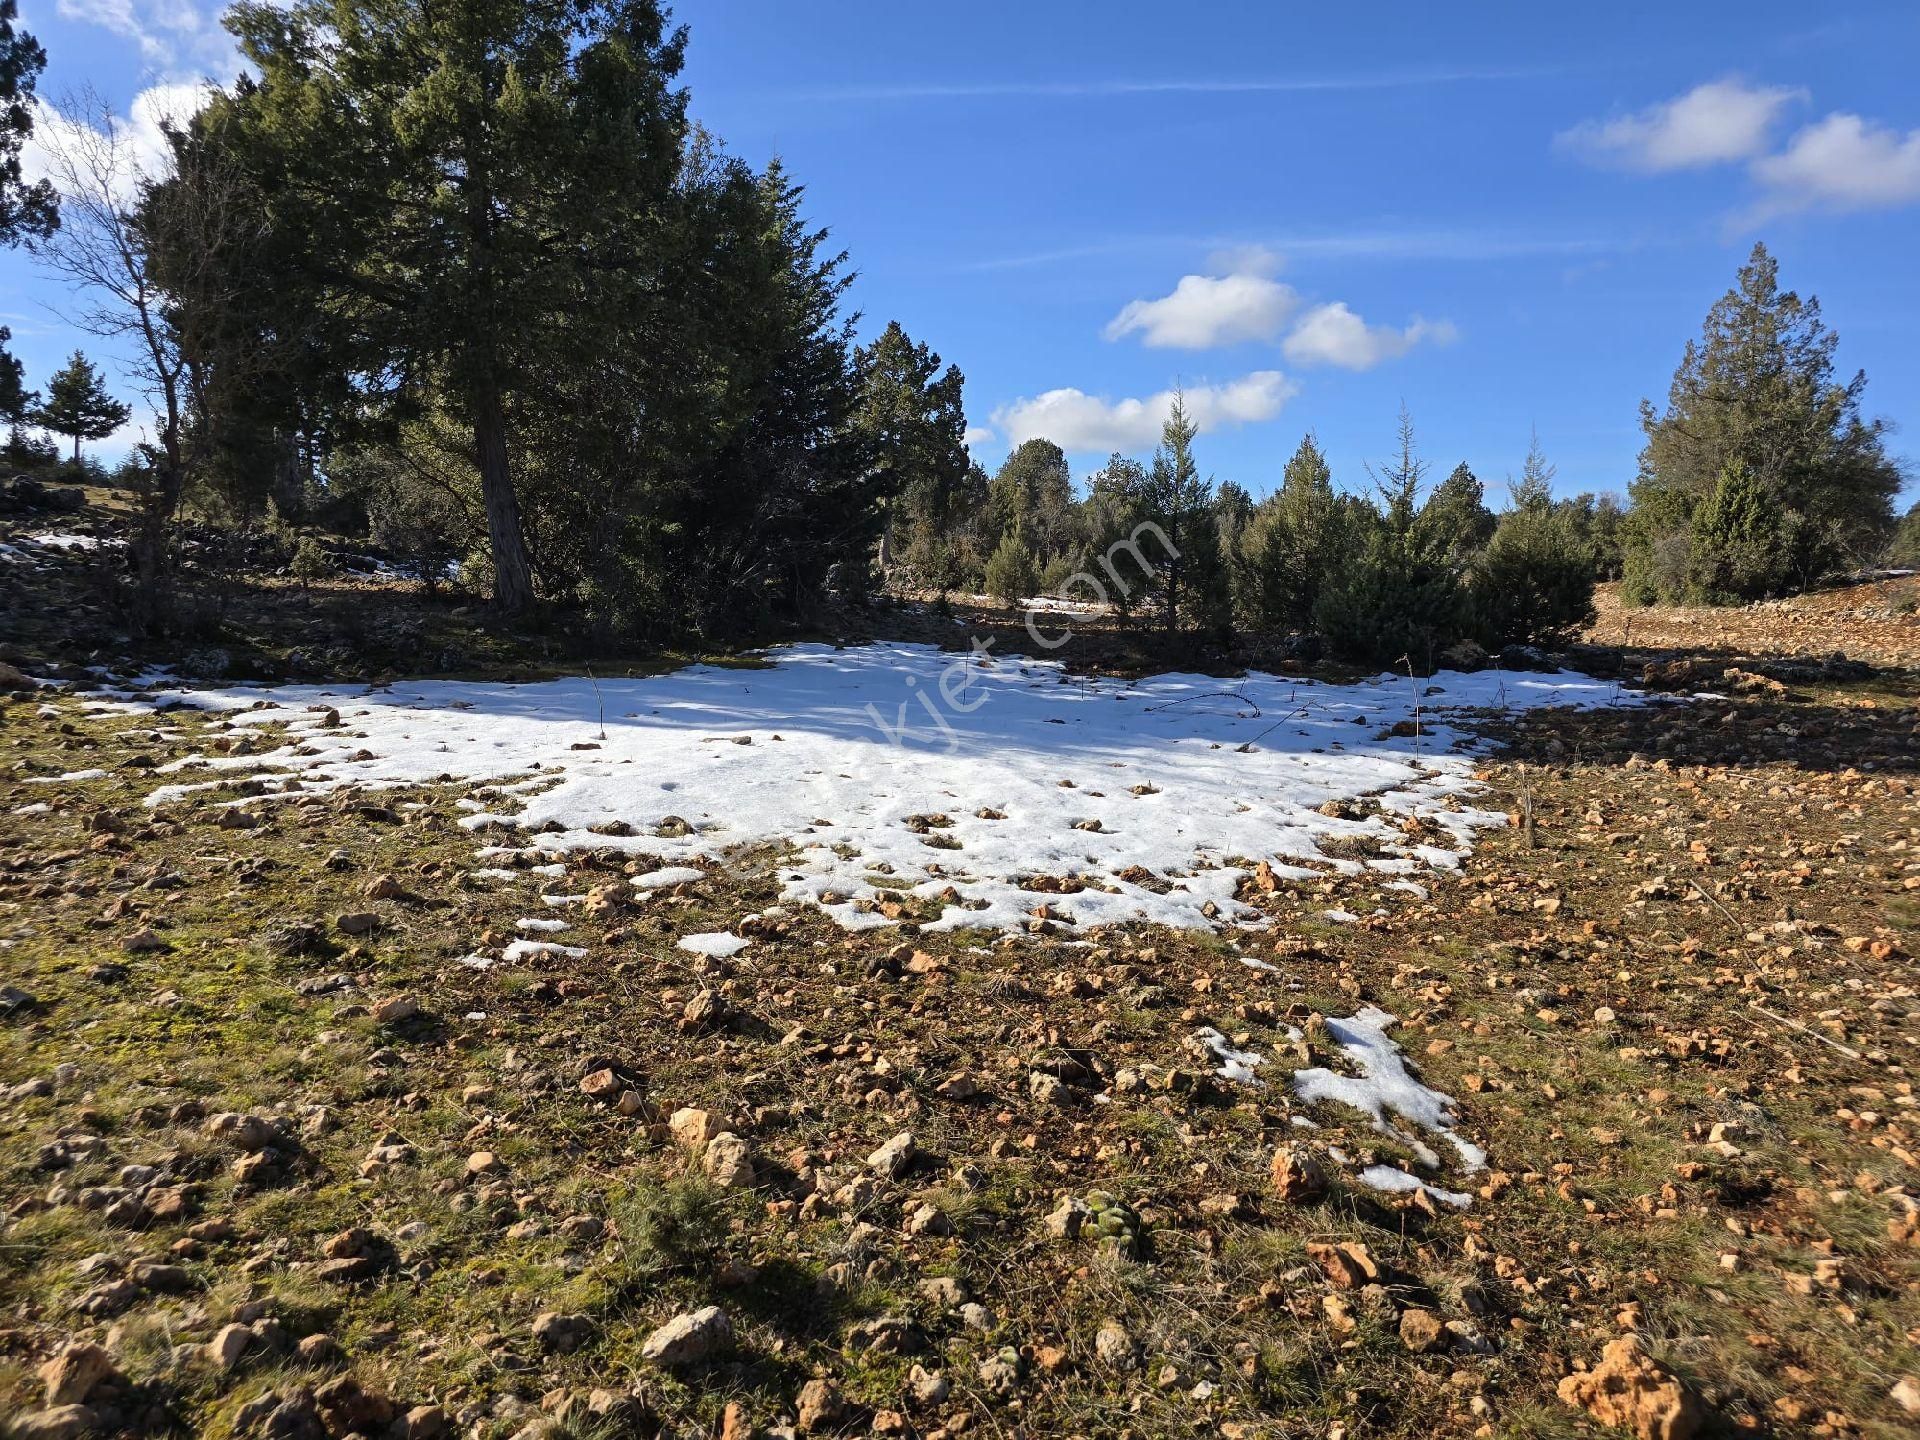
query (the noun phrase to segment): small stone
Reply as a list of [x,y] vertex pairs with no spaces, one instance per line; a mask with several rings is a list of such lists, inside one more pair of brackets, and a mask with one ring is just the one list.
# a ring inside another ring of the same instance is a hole
[[1095,1337],[1095,1353],[1101,1363],[1114,1370],[1130,1371],[1139,1365],[1138,1347],[1128,1330],[1116,1319],[1108,1319],[1102,1323]]
[[683,1107],[673,1112],[668,1121],[668,1129],[674,1139],[682,1148],[698,1153],[704,1153],[708,1145],[724,1129],[716,1117],[706,1110],[693,1107]]
[[733,1331],[729,1317],[717,1306],[708,1306],[696,1311],[682,1313],[653,1331],[644,1342],[641,1353],[643,1359],[668,1368],[694,1364],[704,1360],[731,1342]]
[[372,1015],[376,1022],[382,1024],[396,1024],[415,1018],[424,1013],[424,1008],[416,996],[402,993],[380,1001],[373,1006]]
[[446,1412],[437,1405],[423,1404],[411,1408],[404,1417],[406,1440],[436,1440],[447,1432],[449,1423]]
[[951,1385],[943,1372],[927,1370],[917,1363],[910,1368],[908,1380],[909,1395],[915,1404],[922,1407],[936,1406],[944,1403],[951,1391]]
[[116,1368],[109,1352],[98,1344],[76,1342],[68,1345],[39,1367],[38,1374],[44,1385],[46,1403],[50,1406],[75,1405],[85,1401],[100,1383],[115,1375]]
[[468,1158],[465,1169],[468,1177],[479,1177],[499,1172],[505,1168],[504,1164],[494,1152],[482,1150],[471,1153]]
[[304,1337],[296,1347],[295,1354],[299,1362],[312,1368],[330,1368],[343,1364],[346,1359],[346,1351],[332,1336],[318,1333]]
[[245,1324],[231,1323],[222,1327],[206,1345],[206,1352],[209,1359],[219,1370],[228,1371],[233,1369],[255,1337],[253,1331]]
[[797,1427],[803,1433],[811,1434],[831,1427],[844,1413],[844,1403],[836,1387],[828,1380],[816,1378],[807,1382],[801,1389],[797,1404]]
[[12,1420],[8,1433],[11,1440],[73,1440],[96,1429],[100,1417],[94,1409],[82,1404],[67,1404],[24,1414]]
[[1599,1423],[1631,1430],[1642,1440],[1687,1440],[1698,1431],[1705,1418],[1704,1406],[1684,1382],[1641,1349],[1638,1336],[1627,1335],[1606,1344],[1597,1367],[1561,1379],[1556,1391],[1564,1404],[1585,1410]]
[[594,1328],[592,1320],[586,1315],[544,1312],[535,1319],[532,1329],[533,1337],[549,1352],[560,1354],[573,1353],[591,1338]]
[[1444,1348],[1449,1336],[1438,1316],[1428,1309],[1413,1307],[1401,1312],[1398,1328],[1399,1337],[1404,1347],[1411,1352],[1421,1354]]
[[751,1188],[755,1182],[755,1171],[749,1145],[741,1137],[731,1132],[721,1132],[708,1143],[702,1159],[702,1167],[706,1174],[725,1190]]
[[1888,1396],[1908,1414],[1920,1414],[1920,1378],[1908,1374],[1899,1380],[1889,1389]]
[[902,1131],[890,1139],[866,1158],[869,1168],[882,1178],[890,1180],[897,1179],[908,1170],[917,1156],[917,1148],[914,1134]]
[[1295,1204],[1306,1203],[1323,1198],[1328,1186],[1327,1174],[1314,1154],[1304,1146],[1287,1142],[1277,1148],[1270,1166],[1270,1176],[1273,1187],[1281,1200]]

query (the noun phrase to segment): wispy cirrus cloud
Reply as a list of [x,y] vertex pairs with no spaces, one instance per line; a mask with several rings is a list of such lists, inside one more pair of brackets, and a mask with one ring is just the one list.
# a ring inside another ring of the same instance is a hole
[[[1040,436],[1051,440],[1069,452],[1138,451],[1156,444],[1177,392],[1166,389],[1148,397],[1112,399],[1069,387],[1014,401],[993,411],[993,422],[1010,447]],[[1180,391],[1188,415],[1201,433],[1272,419],[1297,392],[1297,386],[1280,371],[1262,370],[1223,384],[1203,384]]]
[[1560,67],[1459,67],[1354,72],[1343,75],[1248,77],[1137,78],[1105,77],[1060,80],[1002,79],[854,82],[775,93],[775,98],[813,102],[883,102],[1014,98],[1065,99],[1133,98],[1160,95],[1215,95],[1280,94],[1400,89],[1545,78],[1562,72]]
[[169,79],[213,77],[225,80],[237,69],[237,51],[232,38],[220,24],[221,5],[202,6],[191,0],[57,0],[56,11],[62,19],[96,26],[138,44],[144,62]]

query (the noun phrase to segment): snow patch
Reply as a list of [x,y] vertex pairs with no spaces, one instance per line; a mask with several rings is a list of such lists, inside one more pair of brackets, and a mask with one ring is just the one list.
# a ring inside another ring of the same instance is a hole
[[1438,1169],[1439,1158],[1423,1141],[1396,1122],[1394,1117],[1450,1142],[1464,1168],[1472,1172],[1485,1167],[1485,1152],[1459,1136],[1454,1130],[1453,1098],[1419,1083],[1409,1072],[1401,1052],[1385,1032],[1397,1018],[1376,1007],[1367,1007],[1350,1019],[1326,1019],[1326,1028],[1348,1060],[1361,1072],[1357,1077],[1338,1074],[1321,1066],[1294,1072],[1292,1088],[1303,1101],[1341,1103],[1369,1115],[1377,1131],[1410,1147],[1425,1165]]
[[697,933],[683,936],[676,942],[678,948],[713,958],[724,958],[734,955],[749,945],[751,940],[722,931]]
[[[945,652],[929,646],[874,644],[843,649],[804,644],[767,651],[761,668],[697,666],[662,676],[530,683],[415,681],[374,688],[307,685],[183,689],[175,680],[145,693],[145,708],[180,703],[228,712],[233,728],[285,725],[285,745],[257,756],[191,755],[165,771],[300,772],[308,794],[456,781],[488,804],[461,823],[523,830],[546,862],[519,873],[558,877],[567,851],[619,849],[662,865],[634,882],[641,890],[690,881],[734,847],[786,843],[781,900],[819,905],[849,930],[893,924],[878,906],[897,899],[928,929],[1022,930],[1042,902],[1067,929],[1141,921],[1197,930],[1258,923],[1264,916],[1237,893],[1256,861],[1327,864],[1323,841],[1369,839],[1387,862],[1453,870],[1478,831],[1505,823],[1501,812],[1464,807],[1477,740],[1457,711],[1640,703],[1640,696],[1582,676],[1445,672],[1415,681],[1388,674],[1341,686],[1260,673],[1229,681],[1184,673],[1127,681],[1069,676],[1057,662]],[[1327,800],[1367,801],[1380,812],[1349,820],[1319,813]],[[1394,821],[1416,814],[1446,838],[1415,843]],[[189,787],[175,784],[148,795],[150,806],[182,799]],[[490,843],[478,862],[529,851]],[[321,706],[350,718],[347,727],[323,728]],[[1391,734],[1418,711],[1420,735]]]

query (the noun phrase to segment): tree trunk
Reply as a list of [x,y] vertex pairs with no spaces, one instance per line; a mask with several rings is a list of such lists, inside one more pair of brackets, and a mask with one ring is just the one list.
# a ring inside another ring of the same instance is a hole
[[510,616],[524,611],[532,601],[532,588],[517,500],[508,463],[505,413],[498,387],[489,374],[476,388],[473,407],[473,425],[476,460],[480,473],[495,577],[493,597],[496,610]]

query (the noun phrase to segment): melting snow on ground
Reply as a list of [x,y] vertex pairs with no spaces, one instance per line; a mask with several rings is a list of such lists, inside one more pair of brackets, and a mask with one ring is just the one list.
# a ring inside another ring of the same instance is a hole
[[[123,697],[134,709],[172,702],[230,711],[234,726],[285,724],[288,743],[264,754],[189,756],[148,802],[160,806],[237,779],[260,779],[269,793],[233,803],[258,805],[335,788],[462,782],[482,806],[461,819],[472,830],[523,829],[528,844],[484,844],[477,864],[538,847],[548,864],[517,873],[559,874],[558,851],[621,848],[667,866],[635,884],[675,884],[733,846],[788,842],[783,898],[820,904],[850,929],[889,923],[874,902],[909,894],[935,913],[929,928],[1015,928],[1042,902],[1069,926],[1138,921],[1196,928],[1260,918],[1234,897],[1244,875],[1263,859],[1282,877],[1456,867],[1475,832],[1504,818],[1469,805],[1472,737],[1458,710],[1633,703],[1638,697],[1588,677],[1488,672],[1328,684],[1257,673],[1234,681],[1179,673],[1136,682],[1071,677],[1056,663],[904,645],[800,646],[769,651],[761,668],[699,666],[662,676],[521,684],[421,680],[372,689],[337,686],[161,688]],[[1325,858],[1323,841],[1372,841],[1372,860]],[[1371,801],[1375,812],[1351,818],[1319,813],[1325,802]],[[1408,816],[1429,822],[1417,836],[1401,827]]]
[[[1348,1106],[1368,1116],[1376,1130],[1410,1149],[1426,1169],[1440,1169],[1441,1158],[1414,1130],[1446,1140],[1455,1151],[1461,1168],[1469,1172],[1485,1168],[1485,1153],[1455,1132],[1454,1098],[1425,1086],[1409,1073],[1402,1053],[1385,1032],[1397,1018],[1375,1007],[1367,1007],[1349,1019],[1326,1019],[1326,1030],[1358,1075],[1346,1075],[1319,1066],[1293,1071],[1290,1083],[1294,1093],[1306,1103],[1330,1102]],[[1469,1194],[1439,1188],[1396,1166],[1376,1162],[1358,1171],[1359,1182],[1382,1192],[1420,1192],[1462,1209],[1472,1202]],[[1219,1062],[1217,1072],[1223,1079],[1259,1087],[1255,1069],[1266,1063],[1266,1056],[1237,1049],[1218,1030],[1204,1028],[1194,1033],[1193,1040]],[[1328,1147],[1328,1156],[1344,1166],[1351,1161],[1338,1147]],[[1295,1115],[1292,1124],[1303,1129],[1319,1128],[1309,1117]],[[1289,1039],[1298,1041],[1301,1032],[1286,1026]]]
[[750,940],[725,932],[708,932],[685,935],[676,942],[680,949],[714,958],[725,958],[737,953],[749,944]]
[[1453,1098],[1424,1086],[1409,1073],[1400,1050],[1385,1034],[1396,1018],[1377,1007],[1367,1007],[1349,1019],[1326,1019],[1326,1028],[1348,1061],[1360,1072],[1356,1078],[1319,1067],[1295,1071],[1292,1082],[1295,1093],[1308,1102],[1329,1101],[1347,1105],[1369,1115],[1377,1131],[1408,1146],[1427,1167],[1438,1167],[1440,1158],[1416,1136],[1395,1122],[1400,1120],[1449,1141],[1467,1171],[1484,1167],[1485,1153],[1454,1133]]

